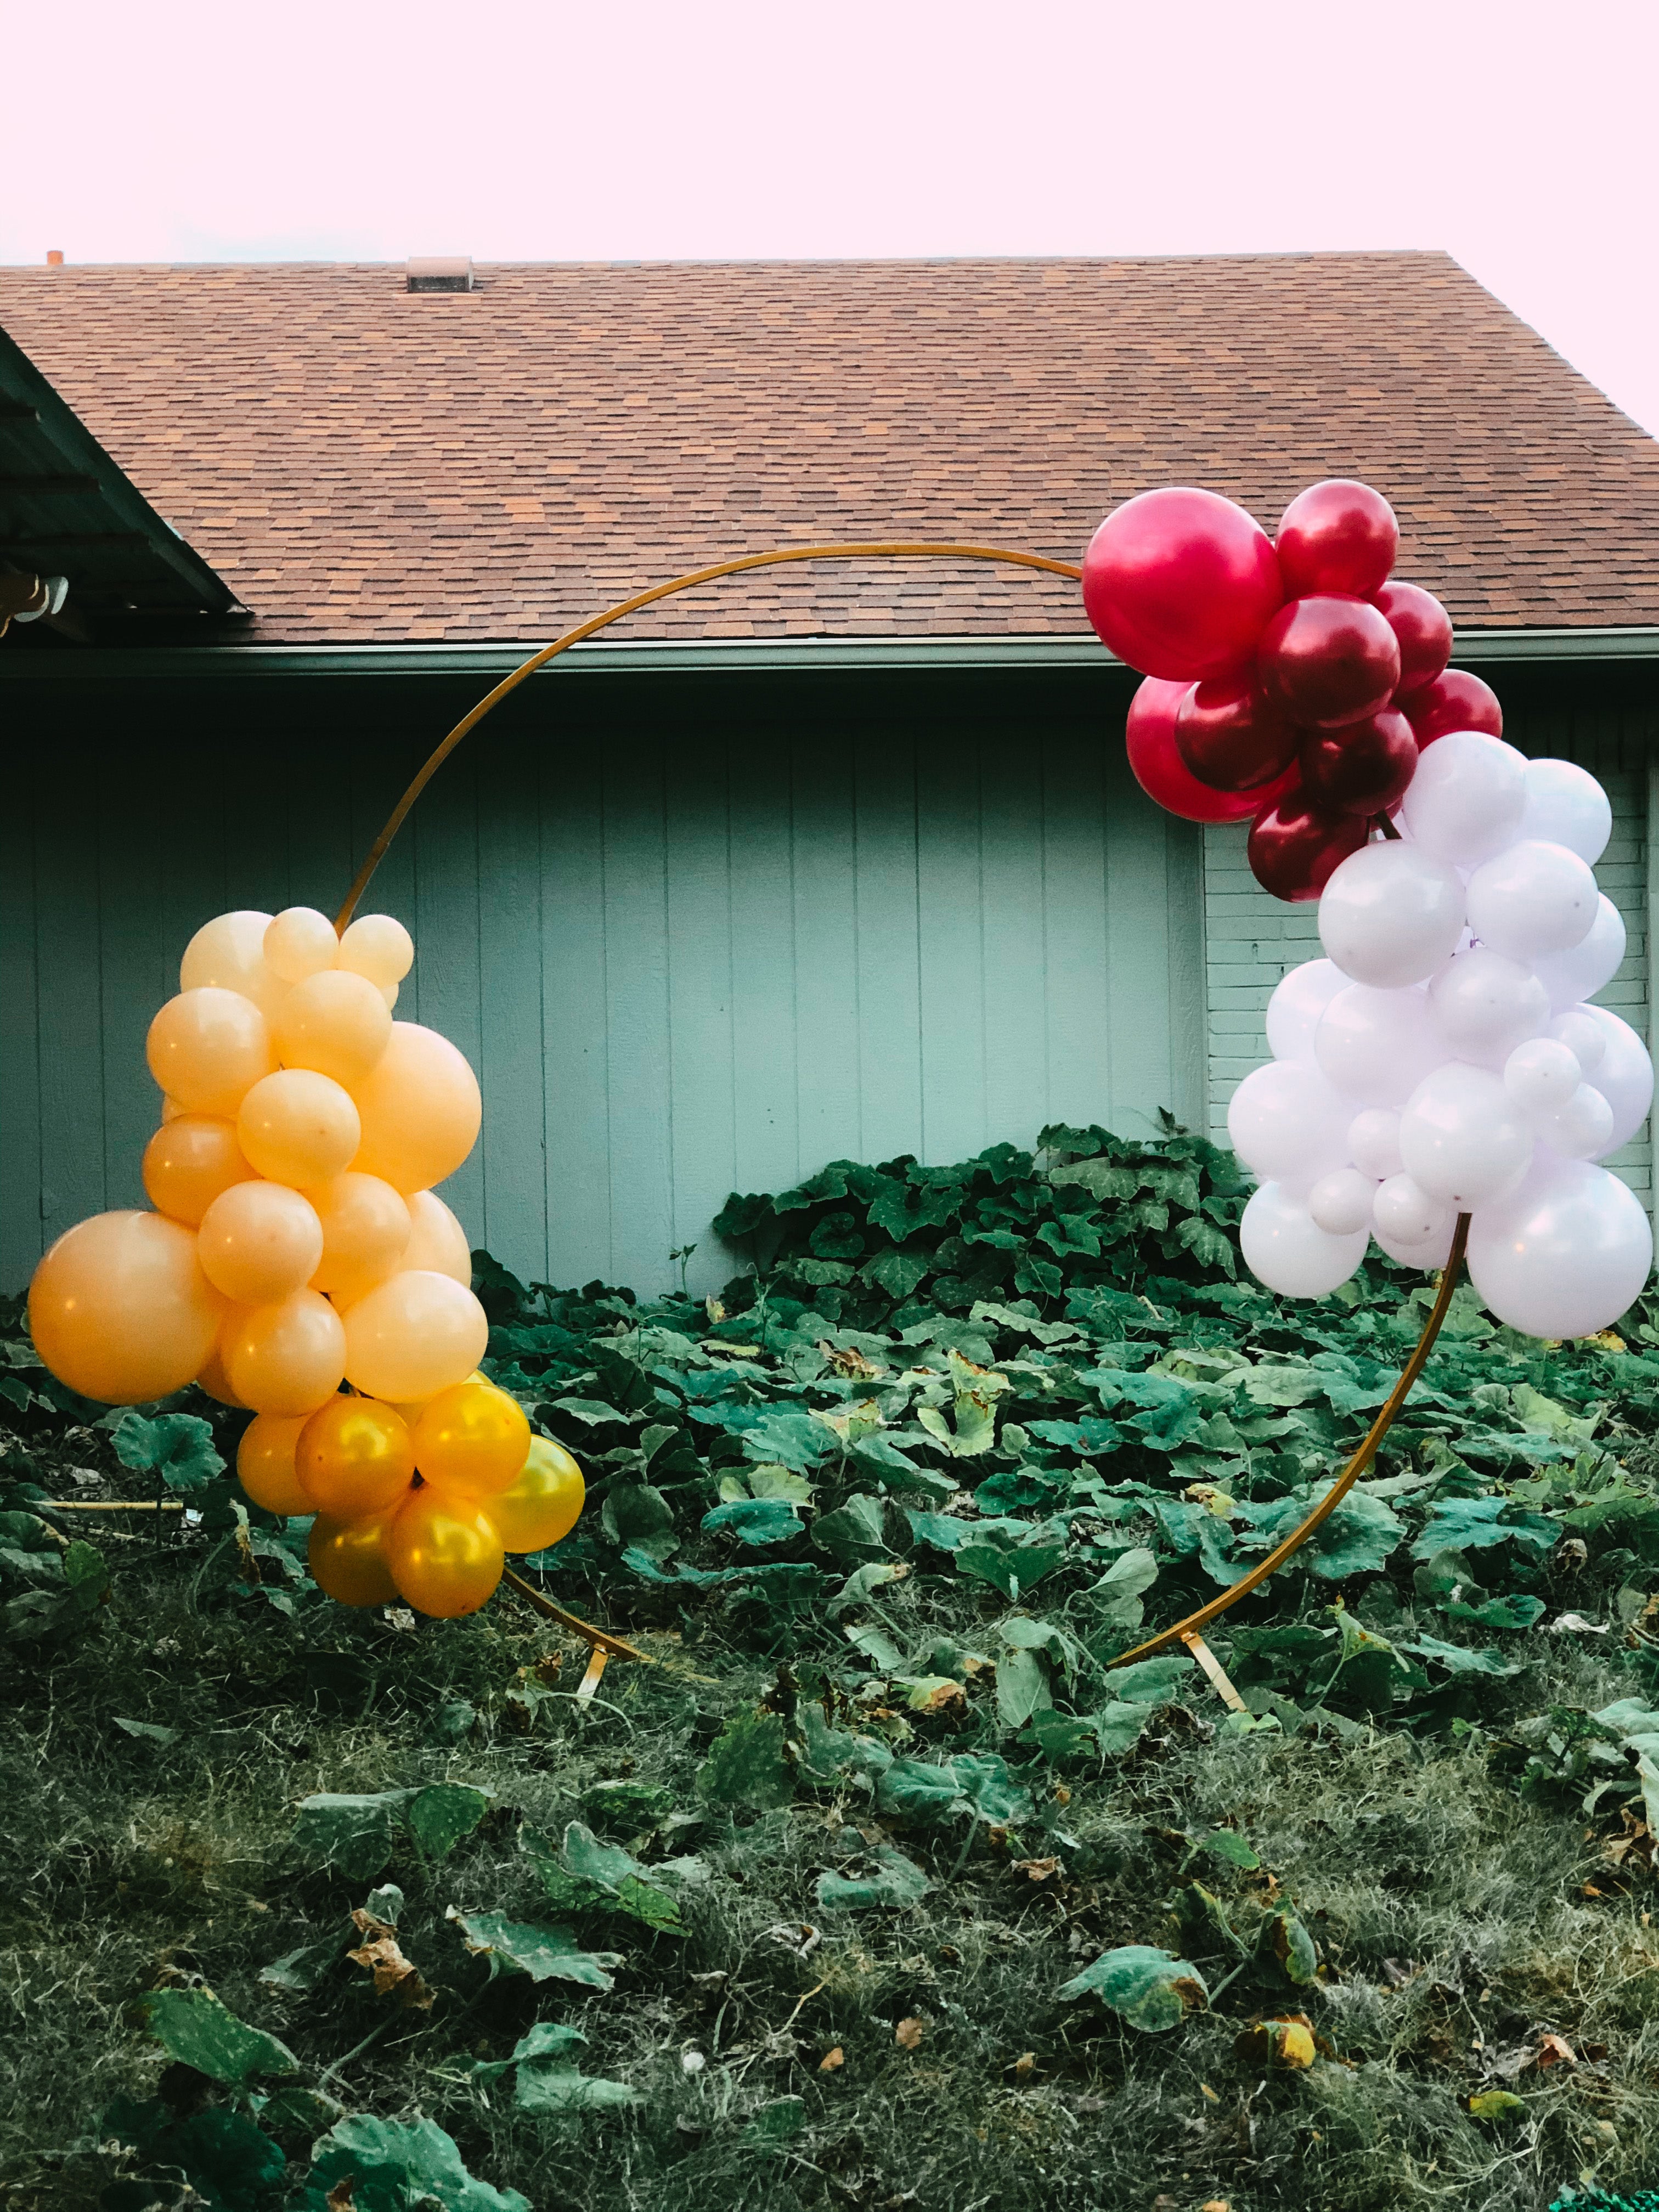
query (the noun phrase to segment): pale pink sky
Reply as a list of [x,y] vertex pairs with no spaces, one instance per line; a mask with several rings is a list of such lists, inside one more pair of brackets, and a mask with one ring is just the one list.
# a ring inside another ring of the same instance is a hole
[[1638,0],[1257,0],[1259,3],[858,0],[809,9],[786,0],[642,0],[633,7],[380,0],[88,1],[76,10],[18,1],[0,14],[5,151],[0,261],[38,262],[54,246],[73,261],[403,258],[411,252],[470,252],[477,260],[1231,252],[1443,246],[1650,429],[1659,432],[1654,137],[1659,7]]

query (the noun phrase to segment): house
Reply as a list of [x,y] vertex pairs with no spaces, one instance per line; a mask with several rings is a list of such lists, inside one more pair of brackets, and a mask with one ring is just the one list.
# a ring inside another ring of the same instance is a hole
[[[1402,520],[1401,574],[1440,594],[1458,624],[1457,660],[1496,684],[1517,744],[1583,761],[1609,788],[1617,826],[1599,878],[1626,915],[1631,950],[1607,1000],[1649,1032],[1650,823],[1659,751],[1659,448],[1450,260],[1431,252],[1220,258],[747,264],[67,267],[0,272],[0,564],[68,575],[67,605],[0,642],[6,805],[0,812],[0,1285],[21,1286],[44,1243],[86,1212],[141,1201],[137,1162],[157,1113],[143,1039],[194,927],[228,906],[335,905],[408,774],[462,711],[537,645],[640,587],[746,549],[895,536],[987,542],[1073,560],[1105,510],[1150,485],[1199,481],[1243,501],[1270,530],[1291,495],[1322,475],[1358,474],[1387,493]],[[758,572],[672,599],[563,657],[503,705],[441,773],[380,871],[369,899],[414,931],[418,963],[398,1009],[453,1036],[483,1078],[484,1137],[447,1192],[474,1237],[528,1278],[663,1285],[686,1245],[694,1288],[730,1272],[708,1224],[730,1188],[783,1188],[832,1157],[955,1158],[1060,1119],[1150,1133],[1160,1109],[1219,1130],[1233,1081],[1259,1058],[1267,994],[1315,943],[1312,909],[1278,905],[1247,874],[1242,832],[1180,824],[1147,803],[1126,772],[1120,733],[1133,681],[1088,632],[1074,586],[1014,568],[837,560]],[[1618,1164],[1651,1197],[1647,1133]]]

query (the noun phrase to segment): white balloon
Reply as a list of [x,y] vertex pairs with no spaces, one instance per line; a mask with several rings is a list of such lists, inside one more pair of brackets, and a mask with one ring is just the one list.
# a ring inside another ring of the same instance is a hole
[[1308,1193],[1307,1209],[1316,1225],[1332,1235],[1345,1236],[1369,1228],[1377,1182],[1352,1166],[1335,1170],[1317,1180]]
[[1610,982],[1622,963],[1626,946],[1626,928],[1620,911],[1604,893],[1599,896],[1596,915],[1588,933],[1579,944],[1565,951],[1537,956],[1534,969],[1548,996],[1551,1007],[1558,1010],[1575,1002],[1588,1000]]
[[1572,762],[1547,757],[1528,763],[1526,773],[1526,805],[1519,836],[1560,843],[1576,853],[1593,867],[1605,850],[1611,836],[1612,811],[1606,793],[1595,777]]
[[1584,1079],[1594,1075],[1606,1051],[1607,1037],[1595,1018],[1595,1009],[1581,1005],[1564,1010],[1551,1024],[1548,1033],[1552,1038],[1566,1045],[1578,1060]]
[[1268,1048],[1275,1059],[1313,1061],[1313,1032],[1330,998],[1347,985],[1348,978],[1328,959],[1304,963],[1284,975],[1269,1000],[1265,1018]]
[[1297,1177],[1303,1185],[1346,1162],[1346,1125],[1351,1111],[1315,1068],[1304,1062],[1273,1060],[1249,1073],[1236,1088],[1228,1109],[1228,1133],[1237,1155],[1263,1181]]
[[1333,1236],[1316,1225],[1305,1206],[1289,1197],[1275,1182],[1267,1182],[1255,1192],[1246,1206],[1240,1227],[1241,1249],[1247,1265],[1260,1281],[1279,1295],[1309,1297],[1323,1297],[1351,1276],[1364,1259],[1368,1237],[1363,1229],[1347,1236]]
[[1513,1103],[1529,1116],[1550,1115],[1561,1110],[1580,1086],[1583,1078],[1581,1062],[1569,1047],[1550,1036],[1530,1039],[1516,1048],[1504,1065],[1504,1088]]
[[1425,980],[1453,953],[1465,921],[1463,889],[1453,868],[1401,840],[1367,844],[1344,860],[1331,876],[1319,900],[1320,939],[1328,957],[1353,981],[1381,988],[1396,988]]
[[1401,809],[1419,850],[1443,862],[1467,866],[1476,865],[1499,853],[1519,836],[1528,795],[1526,758],[1500,738],[1474,730],[1447,732],[1423,750]]
[[1488,1070],[1451,1060],[1432,1072],[1413,1091],[1402,1113],[1399,1141],[1406,1170],[1429,1195],[1464,1212],[1504,1195],[1519,1185],[1533,1155],[1531,1127],[1510,1099],[1501,1078]]
[[1598,1026],[1605,1040],[1605,1049],[1593,1073],[1594,1086],[1606,1097],[1613,1113],[1613,1132],[1599,1156],[1618,1150],[1635,1135],[1648,1115],[1652,1100],[1654,1080],[1652,1063],[1645,1046],[1632,1027],[1604,1007],[1583,1008]]
[[1389,1256],[1422,1266],[1444,1265],[1455,1224],[1455,1208],[1430,1197],[1410,1175],[1402,1173],[1385,1180],[1374,1194],[1373,1224],[1377,1240]]
[[1399,1149],[1400,1114],[1385,1107],[1363,1110],[1350,1123],[1347,1136],[1348,1153],[1360,1173],[1378,1182],[1403,1171]]
[[1444,1057],[1444,1047],[1433,1030],[1426,993],[1420,988],[1385,991],[1357,983],[1339,993],[1328,1006],[1315,1033],[1316,1059],[1323,1075],[1347,1097],[1375,1105],[1401,1105],[1419,1082]]
[[1468,1238],[1469,1274],[1482,1301],[1496,1318],[1524,1333],[1552,1340],[1585,1335],[1611,1325],[1628,1309],[1645,1285],[1652,1261],[1652,1234],[1644,1210],[1626,1185],[1606,1170],[1581,1161],[1563,1161],[1541,1149],[1532,1173],[1509,1199],[1476,1212]]
[[1529,963],[1544,954],[1564,951],[1581,943],[1596,919],[1599,896],[1591,869],[1578,855],[1560,844],[1528,839],[1516,843],[1476,870],[1468,885],[1468,921],[1477,939],[1512,958]]
[[1481,945],[1455,954],[1431,981],[1427,993],[1435,1024],[1452,1055],[1500,1067],[1517,1044],[1539,1032],[1547,1021],[1551,1004],[1547,992],[1531,969]]
[[1580,1084],[1565,1105],[1555,1111],[1532,1117],[1538,1136],[1550,1149],[1566,1158],[1591,1160],[1614,1148],[1612,1142],[1614,1122],[1612,1108],[1603,1092],[1586,1084]]

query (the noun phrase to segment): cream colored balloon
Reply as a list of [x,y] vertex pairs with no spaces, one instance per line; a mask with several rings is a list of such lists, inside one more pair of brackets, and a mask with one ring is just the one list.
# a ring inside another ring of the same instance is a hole
[[[349,1170],[305,1193],[321,1221],[324,1237],[323,1257],[312,1279],[313,1287],[330,1294],[361,1280],[360,1293],[397,1269],[410,1238],[411,1224],[409,1206],[402,1195],[380,1178]],[[337,1306],[350,1302],[336,1297]]]
[[337,966],[362,975],[379,986],[396,986],[409,972],[414,959],[414,942],[404,925],[387,915],[362,915],[349,924],[339,940]]
[[476,1077],[464,1056],[448,1039],[419,1024],[395,1021],[386,1048],[372,1073],[353,1089],[362,1121],[362,1143],[353,1165],[380,1176],[407,1194],[441,1182],[465,1161],[476,1140],[481,1121],[481,1098]]
[[378,987],[364,976],[339,969],[323,969],[289,988],[281,1012],[272,1025],[276,1054],[284,1066],[315,1070],[348,1086],[366,1078],[383,1054],[392,1028],[392,1014]]
[[239,910],[217,916],[197,931],[187,946],[180,964],[180,990],[207,987],[228,988],[251,998],[270,1019],[275,1013],[289,986],[268,967],[264,956],[264,937],[273,917],[258,910]]
[[331,921],[317,909],[306,907],[292,907],[277,915],[267,927],[263,942],[264,957],[270,970],[288,984],[297,983],[311,975],[334,967],[339,943]]
[[208,1206],[198,1232],[201,1265],[216,1288],[237,1304],[260,1306],[279,1301],[309,1282],[323,1256],[324,1234],[319,1216],[301,1193],[280,1183],[257,1179],[235,1183]]
[[379,987],[385,1004],[389,1011],[394,1010],[398,1000],[400,986],[397,981]]
[[148,1196],[157,1211],[187,1224],[196,1226],[214,1200],[235,1183],[252,1178],[255,1172],[240,1151],[234,1122],[224,1118],[179,1114],[167,1119],[151,1138],[143,1155],[143,1178]]
[[238,1395],[258,1413],[293,1416],[313,1412],[337,1392],[343,1374],[346,1348],[345,1334],[339,1316],[320,1293],[303,1287],[279,1302],[234,1310],[221,1334],[225,1373]]
[[331,1078],[307,1069],[286,1069],[269,1075],[252,1087],[243,1100],[237,1118],[238,1139],[245,1154],[261,1176],[300,1188],[327,1181],[350,1165],[361,1143],[360,1116],[351,1095]]
[[488,1344],[489,1323],[483,1308],[472,1292],[448,1276],[428,1271],[403,1271],[390,1277],[352,1305],[345,1316],[346,1374],[355,1388],[392,1403],[426,1400],[476,1370]]
[[471,1250],[465,1231],[453,1211],[430,1190],[413,1194],[407,1201],[412,1225],[411,1237],[400,1261],[403,1268],[428,1270],[449,1276],[470,1288],[473,1279]]
[[147,1036],[146,1054],[150,1072],[161,1090],[189,1112],[222,1116],[234,1115],[246,1091],[276,1068],[275,1053],[265,1017],[250,998],[219,987],[199,987],[183,993],[164,1004],[153,1019]]
[[30,1286],[28,1305],[30,1331],[41,1359],[58,1379],[88,1397],[110,1404],[136,1404],[167,1396],[194,1378],[209,1361],[226,1308],[201,1269],[193,1231],[159,1214],[125,1210],[97,1215],[64,1232],[40,1259]]

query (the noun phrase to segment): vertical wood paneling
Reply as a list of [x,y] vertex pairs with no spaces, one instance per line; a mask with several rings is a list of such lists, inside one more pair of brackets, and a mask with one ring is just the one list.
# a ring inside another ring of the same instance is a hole
[[738,730],[728,744],[733,1011],[733,1091],[738,1188],[780,1190],[790,1187],[799,1176],[797,981],[790,757],[771,731]]
[[1046,994],[1035,986],[1043,974],[1045,911],[1043,774],[1040,734],[1020,732],[1006,748],[982,742],[980,894],[982,915],[984,1037],[983,1130],[969,1152],[1017,1130],[1034,1138],[1033,1109],[1037,1127],[1050,1118],[1047,1085],[1049,1013]]
[[726,763],[696,752],[671,752],[665,769],[665,847],[672,1140],[670,1249],[696,1246],[685,1280],[698,1290],[718,1289],[733,1273],[732,1257],[715,1239],[709,1224],[733,1188],[738,1172],[734,1089],[731,852]]
[[922,1046],[916,811],[916,763],[913,749],[866,728],[855,739],[855,878],[854,889],[856,954],[858,1121],[852,1150],[860,1158],[879,1162],[917,1147],[921,1121]]
[[604,787],[607,1080],[610,1099],[611,1275],[618,1283],[659,1285],[670,1279],[669,1253],[676,1243],[672,1184],[672,1134],[663,763],[659,747],[629,749],[607,763]]
[[853,764],[843,745],[811,732],[798,736],[793,744],[791,810],[787,830],[791,846],[796,1030],[797,1174],[807,1174],[860,1142],[860,1070],[855,811]]
[[1043,959],[1041,971],[1047,1012],[1046,1120],[1083,1126],[1109,1118],[1113,1092],[1107,961],[1105,747],[1097,732],[1063,729],[1049,734],[1043,743]]
[[[477,793],[482,751],[453,757],[441,771],[406,830],[415,846],[416,963],[410,979],[415,988],[412,1018],[450,1038],[477,1072],[483,1061],[483,973],[480,929],[480,864]],[[483,1147],[476,1146],[471,1158],[443,1185],[441,1196],[460,1219],[472,1244],[483,1243],[484,1223]],[[410,1016],[400,993],[399,1016]]]
[[43,748],[38,757],[35,808],[37,927],[40,960],[38,985],[41,1215],[47,1242],[85,1216],[105,1210],[105,1085],[140,1082],[155,1092],[142,1062],[134,1073],[111,1065],[104,1050],[98,838],[89,832],[93,763],[84,744]]
[[99,777],[97,821],[101,1004],[100,1020],[106,1074],[103,1118],[105,1201],[109,1207],[144,1206],[142,1153],[160,1121],[160,1096],[145,1074],[145,1041],[153,1013],[178,988],[177,956],[170,963],[161,934],[150,920],[159,910],[164,873],[161,799],[149,764],[139,756],[118,750]]
[[482,1133],[483,1211],[477,1234],[484,1246],[521,1278],[541,1279],[546,1257],[548,1192],[543,1089],[544,1067],[542,873],[540,825],[536,805],[537,762],[526,742],[499,739],[499,772],[484,777],[479,806],[478,928],[481,975],[489,981],[480,994],[480,1078],[484,1109]]
[[25,1282],[43,1245],[40,1080],[40,1051],[37,997],[37,933],[39,924],[35,842],[39,811],[33,749],[21,746],[8,771],[4,804],[0,804],[0,1050],[3,1054],[3,1091],[0,1093],[0,1288],[13,1290]]
[[1156,1109],[1170,1100],[1170,1035],[1176,1012],[1171,1002],[1167,940],[1169,896],[1164,830],[1135,783],[1120,748],[1109,753],[1105,779],[1107,958],[1106,982],[1113,1103],[1121,1134],[1142,1137],[1157,1132]]
[[605,933],[606,885],[602,827],[602,771],[596,755],[588,750],[552,745],[544,754],[540,787],[542,988],[548,1250],[544,1280],[574,1285],[611,1272],[611,1111],[606,1045],[609,986]]
[[982,1146],[986,1116],[985,914],[982,872],[981,774],[976,751],[963,746],[957,732],[926,732],[918,738],[916,784],[917,902],[921,1005],[922,1102],[920,1126],[908,1147],[929,1161],[949,1162],[969,1155]]

